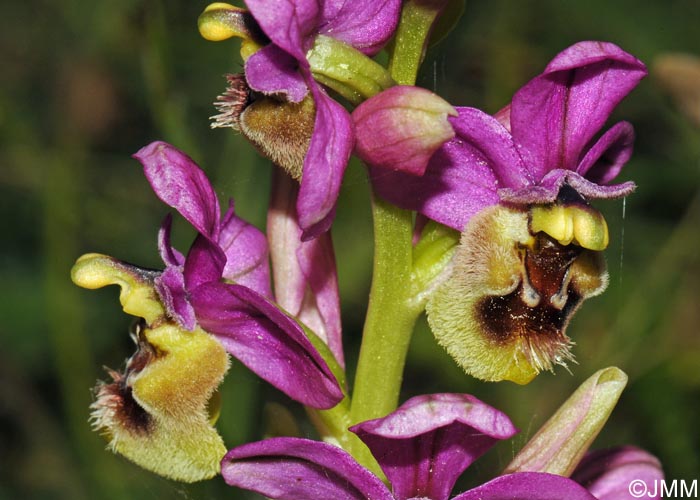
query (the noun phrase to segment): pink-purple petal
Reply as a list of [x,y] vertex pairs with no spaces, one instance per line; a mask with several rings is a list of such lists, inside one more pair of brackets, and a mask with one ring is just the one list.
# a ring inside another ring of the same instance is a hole
[[583,149],[601,128],[614,108],[637,84],[646,74],[646,68],[642,63],[613,44],[604,42],[581,42],[570,47],[555,57],[542,74],[532,80],[517,92],[513,98],[510,115],[510,123],[515,143],[523,146],[523,156],[535,178],[540,178],[549,171],[556,168],[575,170]]
[[192,290],[204,283],[217,281],[221,278],[224,267],[226,263],[226,257],[221,248],[207,237],[203,234],[199,234],[191,246],[185,261],[184,268],[184,279],[186,290]]
[[167,214],[162,223],[158,233],[158,247],[161,258],[166,265],[167,266],[183,266],[185,259],[185,257],[171,245],[171,240],[170,238],[172,222],[172,214]]
[[303,100],[308,93],[308,86],[299,70],[301,65],[307,68],[308,64],[305,58],[298,60],[278,47],[271,44],[259,50],[248,59],[245,64],[246,81],[252,89],[265,94],[280,94],[285,96],[289,101],[297,103]]
[[529,174],[510,133],[497,119],[475,108],[463,107],[457,108],[458,116],[449,118],[458,139],[466,149],[473,151],[473,156],[467,158],[469,169],[485,164],[493,171],[497,184],[496,188],[507,188],[518,189],[526,186],[535,181]]
[[196,325],[196,318],[194,310],[188,300],[182,268],[179,266],[169,266],[155,279],[155,286],[159,297],[169,315],[181,326],[187,330],[193,330]]
[[164,202],[175,209],[201,233],[213,238],[218,234],[220,211],[218,200],[212,186],[204,173],[189,156],[172,146],[162,141],[156,141],[141,149],[133,156],[141,162],[144,168],[144,172],[156,195]]
[[615,178],[630,158],[632,154],[635,136],[633,126],[627,122],[621,122],[616,124],[604,133],[591,148],[587,150],[585,155],[579,164],[576,171],[587,179],[598,184],[606,184]]
[[314,82],[311,86],[316,108],[314,131],[304,163],[297,208],[299,223],[303,231],[302,240],[309,240],[328,230],[335,214],[336,203],[344,173],[351,154],[354,143],[351,117],[343,107],[332,99]]
[[466,394],[437,394],[412,398],[387,417],[361,423],[350,428],[371,450],[393,487],[394,495],[399,499],[418,497],[427,497],[433,500],[446,500],[460,474],[475,460],[484,453],[499,440],[511,437],[518,431],[505,414]]
[[395,500],[383,483],[375,476],[356,462],[349,454],[335,446],[312,440],[296,438],[272,438],[263,441],[251,443],[230,450],[221,462],[221,473],[227,484],[259,493],[269,498],[288,500],[326,500],[330,499],[355,500]]
[[246,287],[232,284],[208,282],[190,292],[190,300],[195,309],[200,326],[206,331],[216,336],[229,352],[255,373],[292,398],[308,406],[325,409],[335,406],[343,397],[342,391],[326,363],[304,334],[300,326],[261,295]]
[[493,172],[479,154],[472,149],[463,145],[459,139],[455,138],[441,147],[431,159],[424,175],[419,177],[401,172],[395,172],[382,168],[369,168],[374,190],[383,198],[405,209],[415,210],[432,219],[459,231],[463,230],[470,217],[485,207],[499,203],[497,191],[498,182]]
[[376,54],[389,41],[395,30],[398,22],[401,5],[401,0],[325,0],[323,4],[323,11],[318,29],[319,33],[324,34],[345,42],[369,56]]
[[276,45],[299,60],[304,59],[306,51],[310,48],[308,40],[309,36],[313,34],[319,21],[319,0],[246,0],[246,5],[263,31],[272,41]]
[[[644,482],[644,486],[640,484],[640,492],[646,492],[660,491],[659,482],[665,478],[661,466],[657,458],[645,451],[631,446],[621,447],[590,452],[586,455],[572,475],[572,479],[578,482],[588,489],[598,500],[625,500],[630,498],[630,484],[635,480]],[[659,495],[652,497],[645,494],[643,498],[659,498]]]
[[498,477],[478,487],[456,496],[453,500],[598,500],[576,482],[562,476],[545,473],[516,473]]
[[330,232],[326,232],[313,240],[301,242],[295,253],[306,284],[310,289],[315,302],[315,307],[308,307],[302,303],[300,319],[313,329],[326,343],[340,365],[344,366],[339,290],[335,258]]
[[266,237],[260,230],[235,215],[233,202],[231,199],[229,208],[222,221],[218,244],[226,256],[226,262],[222,274],[223,278],[248,287],[268,298],[272,297],[269,272],[269,255]]

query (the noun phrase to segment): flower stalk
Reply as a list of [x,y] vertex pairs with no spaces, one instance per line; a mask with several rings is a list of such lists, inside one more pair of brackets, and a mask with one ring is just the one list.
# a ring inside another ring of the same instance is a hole
[[[387,415],[397,408],[407,353],[416,320],[424,307],[412,299],[413,248],[412,243],[414,222],[412,213],[390,204],[373,193],[372,207],[374,238],[374,254],[372,282],[360,353],[356,372],[351,411],[351,422],[357,423]],[[421,30],[422,36],[409,36],[417,21],[406,13],[417,7],[409,1],[403,8],[397,32],[397,41],[390,59],[389,70],[391,76],[399,85],[411,85],[415,83],[420,58],[416,59],[416,53],[422,53],[429,28]],[[358,440],[353,440],[348,450],[358,462],[373,471],[377,471],[377,465],[368,448]]]

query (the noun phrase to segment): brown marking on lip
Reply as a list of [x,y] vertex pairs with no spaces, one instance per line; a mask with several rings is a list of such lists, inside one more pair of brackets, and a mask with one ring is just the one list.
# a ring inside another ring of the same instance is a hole
[[93,425],[99,430],[107,431],[115,425],[139,435],[145,435],[151,432],[153,423],[153,417],[135,400],[130,382],[131,376],[140,372],[155,359],[167,354],[158,350],[149,343],[144,333],[147,327],[144,320],[140,319],[132,327],[131,333],[137,347],[136,351],[128,361],[123,373],[112,370],[107,370],[113,382],[99,384],[96,393],[96,401],[92,404],[93,414]]
[[[476,305],[476,316],[485,333],[495,342],[505,344],[526,336],[530,345],[538,345],[541,351],[557,353],[562,345],[566,345],[569,341],[564,332],[571,316],[583,299],[567,278],[570,267],[581,253],[581,248],[574,246],[561,246],[546,235],[541,234],[537,237],[533,248],[524,249],[521,282],[513,292],[503,296],[487,296],[479,300]],[[539,295],[539,300],[535,306],[531,307],[522,298],[528,285]],[[563,295],[566,299],[562,307],[558,305],[556,298]],[[552,344],[553,350],[545,345]]]

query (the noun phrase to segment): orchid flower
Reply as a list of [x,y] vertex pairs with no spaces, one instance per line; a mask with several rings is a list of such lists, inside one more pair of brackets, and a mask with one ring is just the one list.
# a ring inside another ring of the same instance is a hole
[[[598,139],[594,139],[616,106],[647,73],[642,62],[609,42],[578,42],[564,50],[553,59],[541,74],[518,91],[510,104],[493,116],[474,108],[457,107],[458,116],[448,118],[456,135],[432,156],[422,175],[418,176],[388,169],[373,169],[373,185],[383,197],[400,206],[415,210],[461,232],[471,217],[488,206],[504,203],[523,205],[553,203],[564,185],[569,185],[585,198],[615,198],[629,195],[635,187],[632,182],[608,186],[631,156],[634,137],[633,127],[627,122],[618,122]],[[356,133],[375,134],[374,128],[366,127]],[[381,100],[381,94],[373,99]]]
[[[571,317],[583,300],[601,293],[608,283],[601,251],[609,244],[608,228],[603,216],[589,205],[587,199],[621,197],[633,192],[633,182],[608,186],[631,156],[634,134],[631,124],[622,121],[595,138],[616,105],[632,90],[647,71],[641,62],[609,42],[581,42],[558,54],[542,73],[517,92],[511,103],[493,117],[475,108],[456,108],[457,117],[443,111],[433,121],[448,120],[456,134],[423,163],[408,160],[421,157],[420,148],[393,148],[393,163],[364,147],[379,131],[396,124],[398,112],[386,113],[399,91],[405,101],[419,90],[392,90],[367,101],[355,111],[360,154],[370,165],[374,189],[388,200],[462,232],[462,240],[453,257],[448,276],[427,302],[428,320],[437,339],[467,372],[486,380],[509,380],[525,384],[541,371],[573,359],[565,331]],[[406,126],[415,131],[400,137],[425,134],[419,126]],[[422,147],[432,153],[434,141]]]
[[163,272],[146,270],[98,254],[89,254],[79,259],[72,271],[73,282],[86,288],[97,288],[116,283],[122,288],[120,298],[125,312],[141,318],[134,336],[139,350],[128,362],[124,373],[112,372],[113,383],[99,385],[97,402],[93,405],[95,426],[109,436],[112,448],[143,466],[166,476],[189,481],[210,477],[218,471],[218,461],[225,450],[209,419],[206,405],[228,369],[227,351],[258,375],[294,399],[314,408],[331,408],[342,399],[343,393],[331,370],[298,323],[277,307],[270,299],[267,243],[259,230],[235,216],[232,203],[222,219],[216,194],[202,170],[186,155],[166,143],[154,142],[134,155],[143,165],[146,176],[158,197],[178,211],[199,232],[186,258],[170,246],[170,217],[166,218],[159,234],[159,249],[166,266]]
[[[317,80],[352,98],[356,91],[352,86],[360,85],[360,93],[372,94],[393,83],[378,65],[366,57],[376,54],[391,37],[397,25],[401,2],[396,0],[340,2],[333,0],[316,1],[312,0],[248,0],[246,4],[255,21],[243,20],[241,10],[229,5],[218,3],[211,5],[200,19],[200,32],[208,39],[219,40],[232,36],[241,36],[249,42],[245,45],[245,87],[265,98],[251,105],[248,92],[237,90],[244,83],[236,79],[234,87],[223,99],[226,103],[233,94],[235,117],[230,117],[225,111],[218,125],[236,122],[242,131],[263,153],[285,169],[301,183],[297,208],[304,239],[311,239],[326,231],[332,222],[341,181],[352,150],[354,139],[350,116],[343,107],[329,96]],[[353,63],[337,60],[350,57]],[[255,113],[255,106],[263,108],[261,113]]]
[[[351,428],[370,449],[390,483],[391,490],[376,476],[356,462],[350,455],[336,446],[312,440],[296,438],[274,438],[233,448],[222,461],[222,475],[228,484],[260,493],[268,497],[290,500],[324,500],[329,498],[344,499],[404,500],[413,499],[447,500],[458,478],[467,467],[498,441],[512,437],[517,431],[506,415],[471,396],[459,394],[438,394],[412,398],[388,416],[359,424]],[[479,499],[486,500],[512,499],[543,500],[595,500],[593,496],[577,483],[565,477],[544,473],[517,473],[502,476],[476,488],[455,496],[455,500]]]

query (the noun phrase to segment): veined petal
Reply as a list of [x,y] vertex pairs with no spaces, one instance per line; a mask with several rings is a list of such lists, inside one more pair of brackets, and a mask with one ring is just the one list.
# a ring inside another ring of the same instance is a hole
[[401,0],[355,0],[351,2],[344,0],[325,0],[323,4],[323,10],[318,30],[321,33],[346,42],[367,55],[374,55],[386,44],[393,34],[398,23],[401,5]]
[[471,217],[485,207],[499,203],[497,180],[485,161],[473,161],[477,154],[455,138],[442,146],[432,157],[424,175],[420,177],[402,172],[395,172],[382,168],[369,168],[373,186],[378,194],[387,200],[405,209],[414,210],[434,220],[461,232]]
[[189,156],[172,146],[164,142],[156,141],[141,149],[133,156],[143,164],[145,174],[155,193],[162,201],[174,208],[201,233],[213,238],[218,235],[219,227],[220,210],[218,200],[212,186],[204,173]]
[[223,219],[218,243],[226,256],[226,264],[223,270],[223,278],[248,287],[268,298],[272,297],[269,272],[269,255],[267,243],[265,236],[260,230],[235,215],[233,202],[231,199],[229,208]]
[[645,490],[640,483],[638,491],[645,493],[645,498],[651,498],[645,492],[658,490],[656,485],[665,478],[661,466],[657,458],[645,451],[631,446],[621,447],[595,451],[587,454],[572,475],[572,479],[584,486],[599,500],[622,500],[630,498],[630,485],[634,480],[641,481],[647,486]]
[[627,122],[619,122],[607,131],[603,135],[592,147],[588,149],[585,155],[578,165],[577,172],[592,182],[599,184],[606,184],[616,177],[632,155],[634,141],[635,137],[634,130],[631,124]]
[[300,226],[303,230],[302,240],[309,240],[328,230],[335,214],[336,203],[344,173],[352,151],[354,141],[351,117],[343,107],[328,96],[314,83],[311,88],[316,106],[316,115],[313,134],[304,163],[300,190],[297,205]]
[[265,94],[282,94],[290,101],[296,103],[301,102],[308,93],[308,87],[300,71],[300,66],[309,67],[305,59],[296,59],[275,45],[268,45],[255,53],[246,61],[245,66],[246,81],[252,89]]
[[511,135],[505,127],[495,118],[475,108],[456,108],[459,116],[449,119],[461,144],[471,156],[464,155],[469,167],[473,168],[474,163],[481,164],[485,162],[487,167],[492,171],[497,182],[497,188],[506,187],[516,189],[524,187],[532,183],[534,179],[530,177]]
[[230,450],[221,462],[222,475],[227,484],[257,492],[267,497],[288,500],[325,500],[329,499],[358,500],[393,500],[395,499],[379,479],[357,463],[349,454],[335,446],[313,440],[294,438],[273,438],[262,441],[248,444]]
[[197,314],[198,322],[204,330],[216,336],[230,353],[258,375],[294,399],[306,405],[321,409],[331,408],[343,398],[342,390],[326,363],[307,338],[299,325],[261,295],[248,288],[239,285],[210,282],[202,285],[191,292],[191,301]]
[[320,13],[318,0],[246,0],[246,4],[255,19],[259,24],[265,34],[278,46],[298,60],[304,59],[306,50],[310,48],[304,46],[308,36],[313,33],[317,26]]
[[518,473],[501,476],[478,487],[456,496],[453,500],[585,500],[596,500],[596,498],[574,481],[565,477],[543,473]]
[[528,151],[523,156],[536,180],[541,178],[549,171],[557,168],[575,170],[584,148],[603,125],[616,105],[628,94],[647,73],[645,65],[612,43],[588,41],[578,43],[563,51],[553,59],[542,74],[532,80],[515,94],[511,105],[510,122],[515,142]]
[[349,428],[356,433],[370,449],[393,486],[394,495],[399,499],[426,497],[432,500],[446,500],[460,474],[475,460],[501,439],[512,437],[518,431],[505,414],[466,394],[437,394],[412,398],[387,417],[368,421]]

